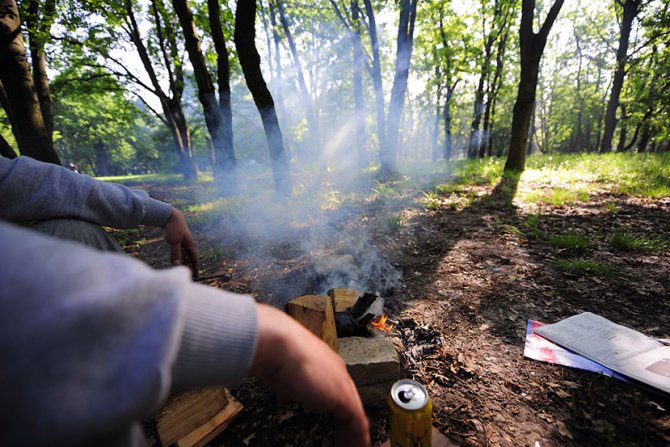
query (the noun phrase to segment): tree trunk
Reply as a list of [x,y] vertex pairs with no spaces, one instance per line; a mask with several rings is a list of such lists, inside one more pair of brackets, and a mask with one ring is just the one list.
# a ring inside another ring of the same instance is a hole
[[11,159],[16,158],[16,154],[11,146],[7,141],[1,134],[0,137],[0,156],[5,157]]
[[320,145],[320,136],[317,115],[315,111],[314,103],[310,95],[304,76],[303,70],[293,36],[290,30],[283,4],[281,0],[276,2],[279,15],[280,22],[287,40],[298,82],[300,99],[305,112],[309,130],[309,137],[307,142],[308,148],[306,152],[307,157],[317,157],[321,154]]
[[186,0],[171,0],[178,18],[185,38],[185,46],[194,71],[195,78],[198,89],[198,97],[203,107],[206,124],[214,145],[216,158],[214,168],[215,180],[218,192],[225,196],[233,194],[236,189],[236,162],[232,148],[226,145],[222,112],[217,103],[213,83],[206,64],[205,59],[200,47],[200,43],[196,30],[192,12]]
[[394,79],[388,113],[386,147],[380,148],[381,171],[382,175],[394,173],[396,169],[398,146],[398,139],[400,123],[406,91],[413,45],[413,38],[417,4],[417,0],[400,0],[400,14],[397,37],[397,49]]
[[487,136],[486,147],[486,151],[489,157],[492,156],[493,146],[493,126],[495,118],[495,111],[498,94],[500,88],[503,80],[503,74],[505,54],[507,46],[507,42],[509,35],[509,22],[507,18],[511,17],[514,9],[510,9],[507,14],[506,19],[503,23],[504,29],[498,43],[496,54],[496,66],[493,79],[487,99],[485,116],[484,131]]
[[12,120],[12,129],[21,153],[42,161],[61,164],[53,146],[53,142],[45,125],[26,55],[25,47],[21,30],[18,9],[14,0],[0,0],[0,56],[0,80],[5,90]]
[[54,125],[53,112],[53,102],[51,97],[49,81],[47,73],[46,57],[44,48],[53,23],[55,19],[55,0],[46,0],[40,9],[40,2],[37,0],[30,0],[24,5],[25,17],[24,17],[28,34],[33,74],[33,79],[44,123],[50,138],[52,137]]
[[612,87],[605,115],[605,127],[603,137],[600,146],[600,153],[611,151],[613,137],[617,121],[616,118],[616,112],[619,105],[619,100],[623,85],[625,76],[625,68],[630,34],[633,22],[638,13],[642,0],[626,0],[623,4],[621,0],[616,0],[623,8],[623,16],[620,30],[619,43],[616,58],[616,65],[612,83]]
[[351,4],[352,24],[352,30],[351,34],[353,49],[353,92],[355,107],[355,118],[356,146],[358,157],[358,166],[363,167],[367,164],[365,122],[363,89],[362,72],[365,64],[365,60],[360,35],[360,19],[358,1],[352,0]]
[[225,172],[230,165],[235,166],[233,135],[232,110],[231,100],[229,55],[226,46],[220,18],[220,8],[218,0],[208,0],[208,12],[210,28],[217,56],[217,66],[219,94],[219,106],[222,119],[221,126],[223,150],[222,153],[223,159],[219,161],[220,155],[216,160],[217,171]]
[[533,27],[535,4],[535,0],[522,0],[522,14],[520,32],[521,71],[516,102],[514,107],[509,152],[504,170],[522,172],[525,167],[526,149],[531,117],[535,100],[540,61],[546,44],[547,37],[556,18],[565,0],[555,0],[539,32],[534,34]]
[[386,123],[383,84],[381,72],[381,62],[379,45],[374,11],[371,4],[371,0],[364,0],[364,4],[369,27],[368,29],[371,41],[372,57],[372,79],[375,92],[375,99],[377,119],[377,131],[380,155],[386,146]]
[[[435,63],[434,72],[435,78],[437,81],[435,109],[434,121],[431,142],[431,161],[437,161],[439,157],[438,142],[440,130],[441,107],[443,83],[443,81],[439,64]],[[437,55],[435,50],[434,52],[435,62],[437,59]]]
[[255,45],[255,26],[256,0],[239,0],[237,5],[234,38],[240,63],[242,67],[247,85],[254,99],[256,106],[259,111],[266,135],[272,166],[276,191],[283,195],[290,195],[292,186],[290,176],[288,159],[283,146],[282,136],[274,106],[274,102],[263,77],[260,66],[260,57]]
[[627,118],[628,120],[627,109],[624,103],[619,105],[621,111],[620,130],[620,135],[617,147],[617,152],[623,152],[625,144],[627,137]]
[[455,88],[458,81],[457,81],[451,86],[447,85],[447,90],[445,99],[444,114],[445,136],[444,149],[443,153],[444,159],[448,161],[452,155],[452,142],[451,123],[450,102]]
[[[172,96],[170,97],[164,92],[155,70],[148,51],[140,35],[140,31],[134,14],[132,2],[126,2],[127,24],[127,32],[130,39],[133,43],[153,88],[152,92],[159,98],[163,112],[163,117],[157,114],[158,118],[167,126],[173,138],[173,143],[179,159],[177,172],[183,175],[184,181],[191,181],[197,179],[197,171],[192,159],[192,149],[190,132],[183,111],[181,99],[184,87],[183,76],[183,71],[180,64],[176,63],[173,71],[172,61],[178,59],[177,47],[173,29],[170,25],[169,20],[165,20],[165,31],[161,23],[161,13],[165,13],[163,4],[158,0],[151,0],[151,6],[157,34],[158,43],[168,77],[170,89]],[[166,47],[166,42],[170,47]]]

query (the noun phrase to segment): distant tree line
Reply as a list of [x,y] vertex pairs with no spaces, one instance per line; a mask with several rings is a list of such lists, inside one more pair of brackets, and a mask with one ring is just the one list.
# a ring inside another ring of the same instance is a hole
[[609,0],[567,3],[561,0],[536,5],[535,0],[485,0],[464,4],[450,0],[318,0],[306,3],[289,0],[239,0],[234,4],[215,1],[165,0],[104,2],[95,0],[0,0],[0,154],[11,157],[19,153],[55,163],[72,162],[98,175],[173,169],[187,180],[195,180],[198,169],[212,169],[219,194],[235,194],[240,160],[259,160],[271,168],[278,192],[291,193],[291,165],[318,166],[348,160],[351,166],[378,164],[381,176],[393,176],[400,161],[507,156],[506,170],[523,171],[526,155],[532,152],[668,151],[670,136],[670,3],[660,0]]

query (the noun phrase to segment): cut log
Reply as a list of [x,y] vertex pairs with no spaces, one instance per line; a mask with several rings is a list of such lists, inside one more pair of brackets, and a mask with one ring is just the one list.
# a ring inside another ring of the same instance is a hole
[[330,298],[326,296],[312,295],[305,295],[296,298],[288,302],[286,306],[287,313],[331,347],[336,353],[338,350],[338,345],[336,329],[333,308]]
[[212,388],[180,394],[169,399],[166,404],[155,418],[157,431],[162,446],[176,445],[180,447],[187,447],[202,446],[222,431],[243,408],[241,404],[235,400],[225,388]]
[[334,288],[329,290],[328,290],[327,294],[331,299],[335,312],[342,312],[347,310],[351,308],[357,300],[362,294],[358,291],[353,289],[339,288]]

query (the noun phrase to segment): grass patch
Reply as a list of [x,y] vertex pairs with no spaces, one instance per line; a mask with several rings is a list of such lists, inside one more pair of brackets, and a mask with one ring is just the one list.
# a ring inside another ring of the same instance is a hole
[[587,191],[582,187],[576,189],[558,188],[551,188],[544,190],[536,190],[524,193],[521,197],[521,201],[528,203],[543,203],[557,207],[569,205],[581,202],[587,202],[590,197]]
[[539,227],[541,220],[541,214],[538,210],[538,212],[530,214],[526,216],[524,225],[528,228],[531,239],[536,240],[541,239],[541,232]]
[[619,208],[615,203],[611,202],[607,202],[603,204],[603,209],[605,213],[615,215],[621,210]]
[[614,247],[621,250],[649,253],[663,251],[668,247],[668,243],[659,236],[649,236],[651,237],[637,235],[629,231],[618,231],[611,237],[611,242]]
[[552,236],[548,239],[548,243],[554,247],[561,249],[568,249],[578,251],[584,251],[592,247],[591,243],[586,236],[580,234],[574,233],[567,233],[564,234]]
[[386,217],[386,228],[388,233],[393,234],[397,232],[401,229],[404,224],[404,220],[401,214],[393,214]]
[[157,173],[151,174],[128,175],[122,176],[107,176],[95,177],[96,179],[107,182],[127,184],[156,183],[169,183],[182,181],[183,177],[179,174]]
[[556,265],[559,269],[573,273],[582,273],[591,274],[599,276],[612,276],[616,271],[612,266],[589,260],[577,259],[572,260],[564,260],[556,262]]

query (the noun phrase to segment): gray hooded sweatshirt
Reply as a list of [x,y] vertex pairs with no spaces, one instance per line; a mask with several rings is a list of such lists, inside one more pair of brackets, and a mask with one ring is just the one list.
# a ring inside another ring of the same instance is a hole
[[[126,255],[96,251],[76,243],[58,240],[0,221],[0,246],[4,266],[0,270],[0,421],[0,446],[135,445],[143,443],[139,422],[153,416],[171,393],[209,386],[235,384],[247,373],[255,351],[257,326],[255,301],[251,298],[192,283],[186,266],[157,271]],[[0,157],[0,219],[7,221],[36,220],[57,217],[73,217],[112,227],[131,228],[141,223],[161,226],[167,221],[171,206],[152,199],[144,192],[101,182],[59,166],[41,163],[24,156],[12,160]]]

